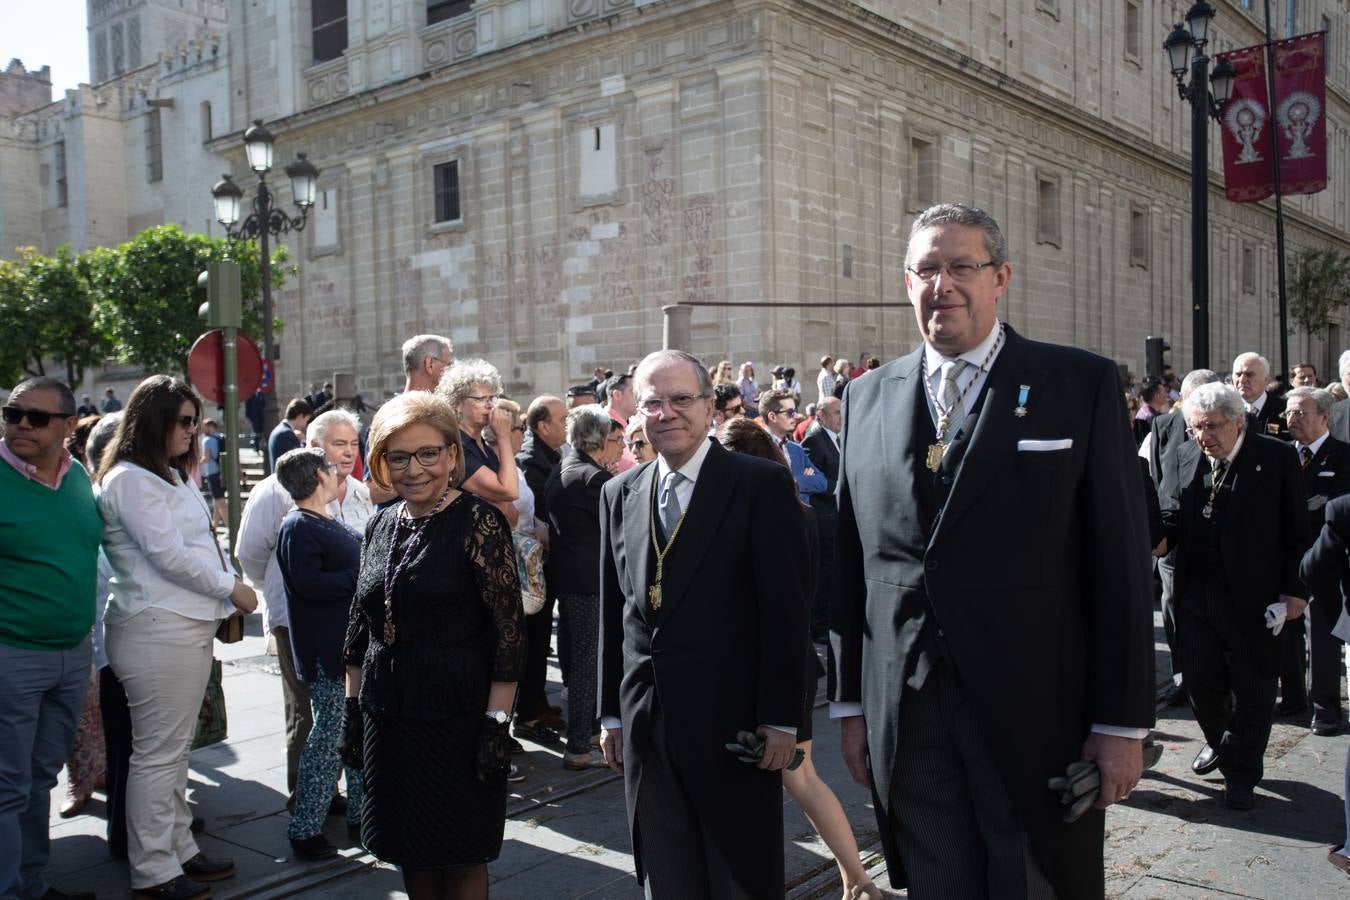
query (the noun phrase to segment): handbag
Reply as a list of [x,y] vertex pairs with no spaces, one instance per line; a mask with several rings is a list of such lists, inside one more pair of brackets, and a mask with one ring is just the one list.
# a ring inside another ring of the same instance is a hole
[[[242,640],[244,635],[243,613],[237,611],[219,622],[215,635],[216,640],[226,644],[236,643]],[[224,571],[232,575],[234,574],[226,562],[213,528],[211,528],[211,519],[209,511],[207,511],[208,528],[213,545],[217,551],[218,558]]]
[[197,726],[191,749],[195,749],[224,741],[227,736],[227,714],[222,681],[223,677],[222,662],[213,658],[208,683],[202,704],[199,710]]
[[521,589],[522,606],[526,615],[533,615],[543,609],[547,596],[544,575],[543,545],[536,539],[518,532],[511,532],[517,560],[518,579]]

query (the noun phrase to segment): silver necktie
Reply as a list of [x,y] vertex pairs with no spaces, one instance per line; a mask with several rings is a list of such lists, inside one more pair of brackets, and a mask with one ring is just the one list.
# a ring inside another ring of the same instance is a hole
[[666,539],[669,540],[680,518],[682,510],[675,490],[676,486],[683,477],[678,471],[672,470],[663,478],[658,498],[658,503],[661,520]]
[[948,424],[943,438],[949,441],[957,434],[966,415],[965,409],[957,383],[957,378],[969,363],[961,359],[957,359],[942,365],[941,403],[946,412]]

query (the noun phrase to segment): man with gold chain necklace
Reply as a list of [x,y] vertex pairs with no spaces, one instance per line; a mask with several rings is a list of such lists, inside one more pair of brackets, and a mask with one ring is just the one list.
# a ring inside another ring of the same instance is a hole
[[[649,354],[633,377],[638,415],[644,416],[646,436],[659,457],[607,483],[602,491],[599,696],[603,751],[610,767],[625,774],[628,814],[639,878],[648,898],[729,898],[784,896],[784,851],[781,770],[791,761],[805,705],[802,659],[807,650],[807,543],[804,518],[789,470],[766,460],[729,452],[707,438],[713,410],[713,387],[699,359],[670,349]],[[725,748],[743,731],[754,732],[765,747],[758,763],[745,763]]]

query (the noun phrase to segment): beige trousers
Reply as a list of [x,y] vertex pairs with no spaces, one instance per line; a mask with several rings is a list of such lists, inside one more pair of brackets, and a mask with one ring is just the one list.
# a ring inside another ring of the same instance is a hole
[[216,621],[191,619],[163,609],[150,608],[121,623],[106,625],[106,645],[110,663],[126,693],[132,721],[132,748],[126,798],[128,845],[132,889],[157,886],[184,873],[181,865],[199,852],[190,830],[192,816],[186,800],[189,751],[209,677]]

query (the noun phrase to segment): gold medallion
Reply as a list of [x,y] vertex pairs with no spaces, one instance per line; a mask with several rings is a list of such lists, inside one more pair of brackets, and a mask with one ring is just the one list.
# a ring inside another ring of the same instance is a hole
[[653,610],[659,610],[662,603],[662,595],[661,584],[650,585],[648,593],[649,604]]
[[927,468],[935,474],[938,470],[946,448],[945,444],[938,442],[929,446],[927,451],[926,462]]

